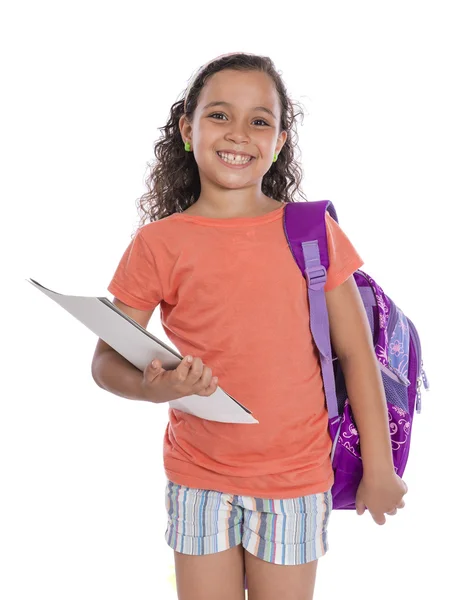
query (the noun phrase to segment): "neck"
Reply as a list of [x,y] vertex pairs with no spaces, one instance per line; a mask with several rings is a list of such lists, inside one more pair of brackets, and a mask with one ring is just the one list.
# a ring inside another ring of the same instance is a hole
[[264,195],[254,198],[239,198],[239,196],[225,199],[209,198],[201,194],[197,201],[183,212],[190,214],[194,214],[211,218],[225,218],[250,217],[262,215],[277,209],[282,203]]

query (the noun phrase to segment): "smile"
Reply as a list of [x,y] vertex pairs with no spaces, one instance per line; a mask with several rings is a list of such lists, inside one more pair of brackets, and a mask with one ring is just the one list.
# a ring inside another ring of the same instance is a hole
[[237,160],[229,159],[230,155],[226,155],[222,156],[217,152],[216,154],[221,163],[225,165],[230,168],[237,169],[242,169],[247,167],[254,159],[253,157],[242,157]]

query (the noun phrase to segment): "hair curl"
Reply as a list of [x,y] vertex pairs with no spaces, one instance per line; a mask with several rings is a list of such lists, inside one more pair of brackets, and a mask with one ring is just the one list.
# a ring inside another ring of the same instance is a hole
[[[306,199],[301,189],[302,169],[295,159],[298,137],[296,130],[296,119],[299,115],[304,116],[302,108],[289,98],[285,85],[276,69],[272,60],[268,57],[240,53],[220,58],[208,64],[197,76],[189,90],[186,107],[184,105],[186,90],[182,93],[182,98],[171,106],[169,121],[160,130],[164,132],[162,138],[154,145],[154,153],[157,160],[154,164],[148,164],[150,171],[145,181],[149,191],[142,195],[137,206],[142,215],[140,222],[140,228],[149,218],[150,222],[162,219],[176,212],[181,212],[193,204],[199,197],[201,188],[198,168],[192,152],[185,152],[179,125],[180,118],[184,113],[188,119],[192,120],[201,90],[210,76],[224,69],[230,69],[242,71],[259,71],[267,73],[273,80],[280,99],[281,109],[280,131],[287,131],[287,138],[276,160],[262,179],[262,192],[273,199],[283,202],[295,202],[295,194],[298,193]],[[295,112],[294,106],[299,107],[299,112]]]

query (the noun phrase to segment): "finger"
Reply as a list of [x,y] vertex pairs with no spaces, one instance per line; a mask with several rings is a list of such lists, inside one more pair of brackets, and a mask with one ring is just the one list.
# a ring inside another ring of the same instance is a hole
[[187,354],[173,372],[174,376],[177,381],[184,382],[188,375],[193,361],[193,357]]
[[153,360],[155,361],[150,362],[146,371],[146,376],[149,381],[151,381],[157,377],[163,370],[161,361],[157,359]]
[[408,492],[408,487],[404,480],[402,480],[403,485],[404,483],[405,489],[404,494],[407,494]]
[[194,357],[190,367],[189,372],[186,378],[186,383],[189,385],[195,385],[200,379],[202,375],[204,365],[200,357]]
[[201,389],[201,391],[205,389],[209,386],[212,379],[212,371],[210,367],[204,365],[202,374],[197,384]]
[[218,377],[214,376],[212,379],[209,386],[204,390],[200,393],[197,395],[206,396],[210,396],[217,390],[218,384]]
[[400,509],[405,507],[405,502],[403,499],[398,503],[397,508],[399,508]]
[[375,522],[379,525],[383,525],[386,523],[386,519],[385,514],[381,513],[371,513],[372,516]]
[[397,508],[395,508],[395,509],[386,513],[387,515],[392,516],[396,515],[398,511],[397,512]]
[[366,509],[366,506],[362,500],[357,500],[356,503],[356,511],[358,515],[363,515]]

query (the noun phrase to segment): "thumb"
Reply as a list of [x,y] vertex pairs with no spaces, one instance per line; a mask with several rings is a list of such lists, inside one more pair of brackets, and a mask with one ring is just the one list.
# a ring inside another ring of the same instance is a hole
[[154,359],[149,365],[148,371],[151,376],[151,377],[155,378],[161,371],[162,370],[162,366],[161,362],[157,359]]

